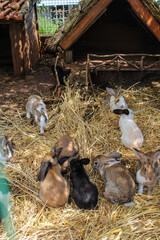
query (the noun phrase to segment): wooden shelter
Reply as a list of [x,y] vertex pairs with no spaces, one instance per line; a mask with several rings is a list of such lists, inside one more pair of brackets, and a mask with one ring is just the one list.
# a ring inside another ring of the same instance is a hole
[[36,5],[36,0],[0,0],[0,31],[1,35],[0,42],[0,59],[1,65],[11,63],[13,64],[14,74],[17,76],[27,74],[35,64],[39,57],[39,36]]
[[134,70],[138,71],[154,69],[155,70],[160,70],[160,64],[159,60],[160,54],[160,12],[158,8],[152,0],[88,0],[84,0],[79,3],[79,5],[73,9],[72,13],[68,18],[64,26],[56,32],[54,36],[49,39],[47,44],[49,48],[53,50],[61,48],[65,52],[66,62],[79,61],[87,59],[91,69],[92,68],[107,70]]

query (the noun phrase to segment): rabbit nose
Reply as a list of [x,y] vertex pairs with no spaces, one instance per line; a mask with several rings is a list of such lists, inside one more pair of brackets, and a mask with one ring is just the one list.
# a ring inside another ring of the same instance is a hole
[[153,169],[151,168],[149,168],[147,172],[147,179],[151,181],[153,177]]

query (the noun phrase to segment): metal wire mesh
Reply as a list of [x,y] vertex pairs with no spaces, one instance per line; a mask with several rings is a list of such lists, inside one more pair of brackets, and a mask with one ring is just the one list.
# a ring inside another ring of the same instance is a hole
[[81,1],[79,0],[41,0],[39,4],[37,5],[38,13],[39,28],[40,34],[53,34],[64,22],[67,16],[71,11],[73,6],[78,4]]

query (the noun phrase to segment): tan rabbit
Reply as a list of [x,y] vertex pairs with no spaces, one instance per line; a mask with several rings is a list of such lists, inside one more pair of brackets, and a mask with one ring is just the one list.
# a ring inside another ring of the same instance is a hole
[[[61,168],[59,164],[58,163],[57,159],[58,151],[55,155],[53,152],[48,152],[44,157],[41,163],[41,166],[40,171],[38,175],[38,179],[40,182],[40,189],[39,196],[42,201],[48,205],[52,207],[58,207],[64,205],[68,200],[70,192],[70,189],[68,184],[64,177],[61,174]],[[58,150],[61,151],[61,150],[62,149]]]
[[[61,171],[64,172],[68,169],[70,165],[70,161],[79,157],[79,150],[78,146],[73,138],[68,135],[63,135],[57,142],[54,146],[53,148],[53,152],[55,152],[59,149],[62,148],[62,150],[58,156],[58,160],[60,164],[61,160],[65,163],[63,163],[61,167]],[[68,159],[64,162],[63,159],[65,158]]]
[[105,155],[100,155],[96,156],[93,160],[93,168],[97,170],[99,170],[101,176],[104,182],[106,183],[105,188],[104,197],[111,201],[113,203],[117,203],[122,204],[128,206],[133,206],[134,204],[132,200],[135,193],[135,183],[130,173],[117,159],[121,157],[122,155],[118,153],[111,153],[113,154]]
[[48,120],[48,116],[47,112],[46,107],[41,97],[36,95],[31,95],[28,99],[26,106],[27,115],[26,113],[27,118],[30,118],[32,113],[33,117],[34,116],[36,124],[40,127],[40,133],[43,134],[44,132],[44,128],[46,127]]
[[148,190],[148,195],[152,195],[152,193],[153,189],[157,182],[160,177],[160,150],[155,151],[153,152],[149,152],[144,154],[143,152],[136,149],[133,149],[133,151],[139,160],[138,162],[137,160],[137,165],[136,180],[138,183],[139,184],[138,193],[141,194],[143,193],[143,187],[146,186],[147,186]]

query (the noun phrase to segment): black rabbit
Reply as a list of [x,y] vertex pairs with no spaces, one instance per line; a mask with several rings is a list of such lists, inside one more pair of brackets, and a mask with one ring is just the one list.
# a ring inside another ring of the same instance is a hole
[[92,209],[96,207],[98,200],[98,191],[96,185],[91,182],[87,173],[83,165],[85,165],[89,164],[90,160],[87,158],[83,158],[85,159],[75,159],[70,162],[70,167],[71,171],[70,174],[70,178],[72,182],[73,186],[73,191],[72,195],[74,200],[76,204],[79,208],[88,209]]

